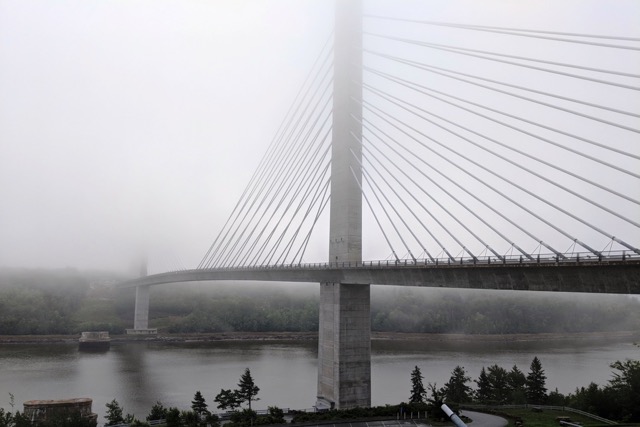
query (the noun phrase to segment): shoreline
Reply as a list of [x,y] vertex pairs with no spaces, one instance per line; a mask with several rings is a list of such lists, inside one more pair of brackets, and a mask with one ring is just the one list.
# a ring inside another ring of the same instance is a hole
[[[412,333],[390,332],[371,332],[371,341],[412,341],[435,342],[451,341],[496,342],[526,342],[543,340],[548,341],[554,341],[570,339],[577,340],[603,339],[618,340],[627,339],[631,342],[640,341],[640,331],[617,331],[613,332],[550,333],[528,334],[483,335]],[[115,335],[111,336],[111,343],[117,343],[134,341],[188,343],[226,341],[318,341],[318,332],[220,332],[218,333],[179,334],[165,334],[161,333],[156,336]],[[64,343],[77,343],[81,334],[73,335],[0,335],[0,345],[7,344],[41,344]]]

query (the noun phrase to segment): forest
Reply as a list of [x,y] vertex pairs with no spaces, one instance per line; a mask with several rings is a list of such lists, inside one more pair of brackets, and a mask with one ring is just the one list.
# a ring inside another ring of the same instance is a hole
[[[371,317],[372,330],[386,332],[487,334],[607,332],[640,330],[640,299],[634,296],[516,292],[372,286]],[[230,283],[210,283],[161,285],[151,289],[150,326],[167,333],[256,332],[313,332],[318,330],[318,311],[319,287],[312,284]],[[121,333],[132,324],[134,304],[134,289],[117,289],[114,285],[124,278],[111,272],[81,271],[73,269],[49,270],[8,269],[0,269],[0,335],[73,334],[90,330],[107,330],[114,334]]]

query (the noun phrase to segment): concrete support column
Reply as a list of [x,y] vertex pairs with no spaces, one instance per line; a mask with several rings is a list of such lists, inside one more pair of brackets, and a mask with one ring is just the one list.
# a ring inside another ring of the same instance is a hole
[[148,330],[149,306],[149,291],[150,285],[140,286],[136,287],[135,309],[134,316],[134,330]]
[[[362,133],[362,9],[361,0],[336,0],[334,59],[333,121],[332,136],[331,193],[329,263],[354,263],[362,261],[362,194],[360,188],[362,173],[360,162],[362,155],[361,137]],[[366,284],[322,283],[320,301],[319,348],[317,408],[337,408],[368,407],[371,403],[370,335],[370,286]]]
[[[149,323],[149,297],[150,285],[136,286],[135,306],[134,311],[134,328],[125,330],[128,335],[153,335],[157,334],[157,329],[149,329],[148,325]],[[140,272],[140,277],[144,277],[147,276],[147,262],[145,257],[141,263]]]
[[317,408],[336,408],[369,407],[371,403],[370,289],[370,285],[323,283],[321,287],[319,343],[318,392]]

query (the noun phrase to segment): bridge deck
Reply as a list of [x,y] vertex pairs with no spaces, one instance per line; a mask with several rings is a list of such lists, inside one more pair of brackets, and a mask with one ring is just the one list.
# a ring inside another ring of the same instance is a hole
[[611,257],[580,257],[560,259],[556,257],[547,256],[531,259],[462,259],[458,262],[438,260],[434,262],[405,260],[399,262],[381,261],[350,263],[330,263],[184,270],[151,275],[122,283],[120,287],[130,287],[194,281],[267,281],[365,284],[457,288],[600,293],[640,294],[640,257],[624,255]]

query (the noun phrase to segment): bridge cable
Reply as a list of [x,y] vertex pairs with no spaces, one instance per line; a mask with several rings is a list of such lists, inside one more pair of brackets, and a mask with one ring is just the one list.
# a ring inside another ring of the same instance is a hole
[[[489,228],[518,250],[524,255],[531,259],[530,255],[516,244],[488,223],[474,211],[458,200],[445,189],[436,182],[430,178],[412,162],[397,150],[392,147],[369,127],[370,125],[390,140],[404,149],[418,160],[430,168],[488,208],[537,242],[541,240],[524,229],[505,215],[453,180],[447,175],[437,169],[413,152],[407,149],[395,139],[365,119],[369,125],[363,124],[365,128],[379,139],[380,141],[419,173],[428,179],[455,200]],[[406,177],[411,180],[407,172],[394,162],[374,144],[370,144],[374,148],[401,172]],[[417,203],[421,203],[398,179],[395,174],[391,173],[378,159],[378,161],[383,167],[405,190]],[[471,176],[486,186],[500,194],[499,192],[472,174],[467,172]],[[498,254],[491,249],[496,256],[500,257]],[[552,251],[556,252],[553,248],[547,247]]]
[[[494,171],[486,167],[466,156],[429,137],[422,132],[406,124],[404,124],[415,132],[429,139],[449,151],[456,154],[464,159],[506,182],[535,198],[539,200],[579,222],[609,238],[615,239],[616,242],[640,254],[640,250],[629,245],[625,242],[615,237],[564,209],[558,206],[517,184],[499,175]],[[576,241],[582,246],[596,255],[600,257],[600,253],[579,240],[571,237],[565,232],[551,223],[535,215],[540,219],[556,230],[568,237]],[[425,118],[412,111],[405,108],[405,110],[461,138],[470,142],[468,139],[461,136],[452,131]],[[372,107],[375,108],[380,111],[378,107]],[[368,102],[367,105],[372,106]],[[420,141],[419,143],[424,146]]]
[[[530,69],[569,77],[622,88],[631,90],[640,91],[640,87],[585,76],[526,64],[489,57],[469,52],[478,52],[486,55],[507,56],[507,55],[452,46],[418,41],[417,40],[407,39],[368,32],[364,32],[364,34],[372,36],[405,43],[457,54],[506,64]],[[529,59],[531,62],[536,60]],[[581,66],[573,66],[579,68]]]
[[[525,192],[532,193],[512,182],[504,178],[466,156],[457,152],[434,139],[428,136],[422,132],[406,124],[401,122],[405,126],[417,133],[449,151],[454,153],[473,164],[506,182]],[[400,131],[411,138],[425,148],[437,155],[466,173],[464,169],[458,166],[453,162],[432,149],[416,138],[401,129],[379,114],[389,115],[373,105],[367,103],[364,107],[393,127]],[[522,205],[492,187],[489,187],[503,196],[519,206],[519,207],[557,231],[574,241],[574,238],[548,221],[541,217]],[[558,255],[561,255],[561,253],[546,245],[544,245]],[[539,199],[541,198],[533,194],[529,194]],[[583,246],[587,249],[591,251],[591,247]],[[489,186],[486,182],[485,185]]]
[[[284,180],[280,185],[276,187],[279,182],[275,179],[272,183],[274,190],[271,200],[251,232],[247,235],[253,238],[254,242],[251,246],[250,250],[241,262],[245,261],[265,231],[278,209],[291,191],[296,181],[300,184],[304,181],[297,180],[305,166],[304,162],[311,152],[307,150],[305,155],[305,143],[309,138],[313,129],[317,124],[321,116],[316,114],[316,119],[313,125],[309,128],[307,122],[303,129],[308,127],[307,135],[300,139],[300,134],[292,140],[297,141],[303,141],[297,143],[297,147],[292,161],[293,165],[289,164],[289,170],[286,175],[282,175]],[[269,209],[280,194],[280,201],[263,227],[261,232],[257,235],[255,233],[257,226],[261,223]],[[320,128],[312,140],[312,146],[317,140],[317,138],[322,128]],[[330,112],[325,119],[322,127],[324,127],[331,116]],[[325,103],[322,109],[325,110],[330,101],[330,97]],[[248,241],[247,239],[240,249],[242,253]],[[306,162],[308,163],[313,159],[314,153]],[[320,148],[320,144],[315,148],[316,154]],[[288,181],[289,183],[285,189],[284,185]],[[314,115],[310,115],[306,118],[310,119]],[[294,171],[293,175],[290,170]]]
[[474,114],[534,137],[557,147],[564,149],[573,153],[605,165],[635,177],[640,177],[640,175],[638,175],[609,163],[600,161],[598,158],[587,155],[577,150],[571,149],[563,145],[544,138],[498,120],[481,114],[473,110],[463,108],[454,103],[449,102],[435,96],[430,93],[424,92],[421,89],[436,93],[479,107],[489,111],[558,133],[583,141],[595,146],[638,160],[640,160],[640,156],[617,149],[552,127],[517,116],[471,101],[456,96],[391,75],[369,67],[364,67],[365,70],[417,92],[431,97],[465,110]]
[[[296,95],[285,116],[285,118],[281,123],[272,140],[267,151],[261,160],[256,170],[252,176],[248,184],[222,228],[214,241],[198,265],[197,269],[207,268],[209,257],[217,243],[220,239],[224,240],[223,232],[227,227],[231,218],[238,219],[235,214],[244,198],[249,188],[251,188],[261,170],[261,166],[267,161],[273,151],[272,147],[281,139],[278,137],[288,125],[296,113],[292,113],[295,105],[298,109],[301,104],[297,102],[301,97],[307,84],[310,80],[318,63],[323,56],[323,53],[328,46],[334,35],[330,34],[315,60],[301,87]],[[327,56],[333,51],[329,50]],[[228,226],[233,227],[233,223]]]
[[[289,158],[295,156],[298,150],[287,150],[286,147],[290,145],[295,139],[296,130],[295,129],[299,127],[302,120],[302,115],[300,115],[293,126],[290,130],[286,143],[282,145],[277,160],[273,165],[268,175],[262,182],[261,189],[257,195],[262,199],[258,204],[257,209],[252,209],[258,199],[254,200],[242,219],[241,224],[246,220],[250,212],[254,212],[249,219],[250,222],[255,219],[257,212],[261,210],[268,194],[272,194],[278,181],[282,178],[284,171],[284,165],[286,165]],[[230,254],[234,251],[242,236],[244,236],[248,225],[243,228],[238,238],[234,237],[237,232],[237,228],[231,238],[235,241],[230,250],[227,249],[229,242],[225,247],[226,256],[217,262],[228,262]],[[306,106],[302,110],[301,114],[305,114],[311,105],[311,98]],[[322,79],[325,80],[331,70],[329,68]],[[325,90],[325,94],[331,82],[326,84]],[[318,90],[317,88],[312,97],[316,97]],[[266,190],[265,196],[260,195]],[[307,116],[307,125],[310,116]],[[318,104],[316,102],[316,109]]]
[[[427,192],[412,179],[408,177],[421,191],[442,209],[465,229],[477,238],[475,234],[454,215],[435,198]],[[446,232],[453,238],[455,242],[459,244],[463,251],[466,251],[475,261],[476,256],[452,233],[434,216],[430,212],[424,205],[420,204],[423,208]],[[383,195],[389,204],[393,207],[395,212],[397,213],[393,204],[391,204],[383,193]],[[375,171],[379,173],[378,171],[372,163],[369,163]],[[397,195],[394,188],[390,187],[392,191]],[[477,239],[482,243],[484,243],[481,239]],[[392,221],[392,224],[395,229],[395,225]],[[401,238],[404,245],[404,239]],[[412,210],[409,208],[410,212]],[[406,188],[403,186],[405,190]]]
[[[560,35],[587,38],[606,39],[624,41],[640,41],[640,38],[617,36],[564,32],[525,29],[502,27],[450,23],[434,21],[424,21],[412,19],[382,16],[369,14],[362,15],[367,18],[371,18],[406,22],[463,29],[479,31],[485,31],[504,34],[527,37],[532,37],[557,41],[594,45],[592,42],[582,42],[578,40],[559,38],[552,38],[535,36],[531,34],[523,34],[530,33]],[[626,45],[594,44],[598,46],[616,48],[626,48]]]
[[[603,105],[588,102],[574,98],[535,89],[529,88],[519,85],[512,84],[501,81],[461,72],[446,68],[426,64],[413,61],[371,50],[363,49],[364,52],[402,63],[453,79],[455,78],[447,74],[433,72],[433,70],[438,70],[462,76],[470,77],[475,79],[492,83],[546,96],[583,105],[637,118],[640,118],[640,114],[618,109]],[[489,89],[494,90],[492,87],[479,85],[478,83],[462,79],[455,79],[464,82]],[[527,101],[536,102],[534,99],[525,98]],[[506,94],[516,96],[508,92],[501,92]],[[621,153],[625,153],[623,150]]]
[[[403,245],[410,255],[414,262],[416,262],[416,258],[412,253],[398,229],[395,223],[387,211],[384,205],[380,200],[377,192],[381,192],[387,203],[406,226],[406,224],[395,208],[392,203],[390,203],[387,197],[375,181],[370,175],[368,171],[363,167],[362,162],[358,159],[352,149],[350,151],[355,160],[359,163],[362,170],[364,179],[369,185],[370,189],[384,213],[400,239]],[[352,132],[351,133],[352,137],[358,140]],[[360,139],[359,142],[363,142]],[[377,187],[378,191],[375,191]]]
[[[387,198],[384,192],[378,187],[387,201],[403,224],[415,240],[433,263],[435,260],[414,232],[412,228],[406,222],[403,216],[398,213],[395,207]],[[428,233],[431,234],[429,230],[418,216],[409,206],[406,202],[398,193],[387,181],[382,174],[378,173],[385,183],[394,193],[398,199]],[[386,171],[386,168],[375,156],[367,146],[363,144],[363,149],[373,157]],[[365,141],[370,144],[373,144],[364,134],[359,142]],[[411,194],[403,185],[400,181],[399,183],[408,194]],[[351,132],[352,137],[357,140],[358,140],[357,136]],[[365,130],[366,128],[359,120],[359,122]],[[410,254],[412,254],[410,249],[406,248]],[[375,168],[370,161],[369,162],[375,170]],[[438,240],[433,236],[432,236],[436,242]],[[363,169],[367,174],[366,170],[363,165]],[[351,116],[357,120],[353,115]]]
[[[254,232],[274,204],[277,197],[281,194],[280,201],[274,213],[290,191],[293,184],[291,170],[300,170],[301,165],[307,155],[304,155],[304,144],[300,142],[301,132],[308,128],[310,120],[314,115],[309,114],[303,125],[297,133],[291,139],[292,143],[297,141],[296,149],[290,150],[279,160],[275,178],[271,179],[268,191],[259,203],[258,207],[251,216],[250,223],[257,219],[251,231],[247,233],[248,227],[244,229],[240,235],[240,239],[246,234],[247,235],[240,247],[240,253],[244,249],[251,238],[256,238]],[[318,110],[320,103],[324,97],[324,93],[316,104],[312,111]],[[328,98],[322,107],[322,111],[326,110],[331,98]],[[287,182],[289,182],[286,193],[280,191]],[[302,141],[306,141],[313,127],[311,127]],[[232,248],[233,252],[240,241],[238,239]],[[326,94],[331,83],[330,81],[323,92]],[[320,115],[315,115],[316,119],[314,126],[320,118]],[[263,229],[268,225],[268,220]],[[262,209],[266,201],[266,206]],[[262,214],[258,216],[261,210]],[[269,199],[266,198],[271,195]]]
[[612,70],[584,66],[580,65],[514,55],[455,46],[438,44],[408,39],[368,32],[364,34],[418,46],[427,47],[445,51],[492,61],[502,62],[508,64],[566,76],[595,82],[603,84],[612,85],[635,90],[640,90],[640,87],[633,86],[629,86],[619,83],[589,77],[581,75],[576,75],[556,70],[527,65],[515,62],[505,61],[494,58],[470,54],[465,52],[478,53],[484,55],[491,55],[499,57],[507,58],[575,69],[632,78],[640,78],[640,74],[635,74]]
[[430,69],[431,68],[436,68],[425,64],[421,64],[417,62],[394,57],[390,55],[383,54],[365,49],[366,52],[389,59],[392,59],[412,66],[457,80],[466,82],[473,85],[495,91],[535,103],[589,119],[635,133],[640,133],[639,129],[634,128],[587,114],[541,101],[515,94],[496,88],[489,87],[476,82],[472,82],[437,72]]
[[[290,119],[285,119],[280,127],[282,131],[277,133],[275,140],[271,145],[265,156],[266,162],[261,162],[261,166],[258,170],[260,174],[253,174],[259,178],[252,181],[262,183],[268,182],[263,177],[272,167],[268,165],[273,164],[274,160],[280,158],[278,154],[286,144],[285,135],[304,104],[304,99],[308,97],[309,92],[320,75],[322,70],[330,61],[332,51],[330,49],[325,55],[323,62],[317,67],[319,59],[322,58],[322,50],[314,65],[317,69],[312,68],[300,90],[296,96],[295,111],[290,115],[291,107],[288,114]],[[254,199],[253,194],[257,191],[262,192],[260,184],[255,184],[251,190],[251,192],[242,207],[243,211],[246,207],[247,202],[252,198]],[[232,215],[234,221],[230,228],[233,228],[240,215]],[[209,257],[208,267],[213,261],[216,258],[215,254]],[[227,230],[222,239],[226,240],[230,229]],[[330,37],[325,44],[323,50],[329,45],[328,42],[332,38]],[[218,246],[217,253],[221,249],[222,241]]]
[[375,212],[372,207],[366,194],[363,190],[362,186],[355,173],[351,165],[349,168],[353,176],[355,181],[360,189],[361,193],[367,204],[374,218],[388,245],[391,250],[394,257],[396,261],[400,261],[398,257],[382,226]]
[[[407,102],[367,85],[365,85],[372,93],[376,94],[391,103],[410,112],[411,111],[391,99],[402,102],[421,112],[437,118],[441,120],[494,143],[498,145],[532,159],[577,178],[638,204],[638,202],[625,196],[601,186],[579,176],[522,151],[475,131],[461,125],[436,114],[425,110],[413,104]],[[443,126],[435,123],[423,117],[413,112],[411,112],[417,116],[452,134],[457,136],[482,150],[495,156],[549,183],[615,216],[639,228],[640,224],[574,191],[569,188],[542,175],[486,147],[458,134]],[[464,107],[458,107],[467,111]]]
[[[308,203],[306,211],[302,217],[298,226],[290,238],[288,243],[285,245],[285,249],[276,260],[276,264],[280,264],[280,260],[285,263],[293,247],[293,245],[301,231],[302,227],[316,205],[319,202],[321,205],[328,190],[328,184],[330,180],[325,179],[325,186],[317,186],[311,201]],[[317,220],[315,218],[310,229],[312,229]],[[303,239],[303,245],[306,247],[304,243],[307,239]],[[291,259],[295,261],[296,256]],[[327,164],[327,171],[330,164]]]
[[305,237],[301,245],[298,249],[294,255],[293,260],[298,259],[298,264],[300,264],[305,252],[312,233],[316,225],[318,220],[321,216],[325,209],[330,199],[329,185],[330,183],[330,177],[328,177],[324,186],[325,189],[322,198],[315,216],[310,228]]
[[[505,259],[498,253],[488,244],[461,221],[436,199],[427,192],[399,166],[377,147],[373,146],[389,162],[408,179],[420,190],[432,200],[486,248],[490,250],[500,261]],[[464,208],[485,223],[477,214],[426,174],[418,169],[421,174]],[[367,151],[390,176],[395,177],[377,157],[367,146],[366,148]],[[373,167],[380,176],[388,187],[395,193],[399,200],[402,200],[393,187],[380,173],[377,168]],[[397,178],[396,180],[408,194],[412,194]],[[404,204],[417,220],[418,218],[409,206]],[[475,260],[475,257],[468,251],[465,246],[461,245]],[[512,243],[510,240],[505,238],[507,242]],[[401,154],[397,153],[404,159],[406,159]],[[376,135],[379,140],[380,137]]]
[[[463,102],[501,114],[528,122],[530,121],[470,101],[424,86],[391,76],[387,74],[371,69],[366,69],[369,71],[396,83],[420,93],[461,109],[470,113],[502,125],[542,141],[564,149],[566,146],[554,142],[509,124],[443,99],[420,89],[424,89],[428,91],[438,93]],[[546,165],[599,188],[633,203],[640,204],[640,202],[632,198],[579,175],[552,164],[514,148],[506,146],[505,148],[512,150]],[[633,174],[625,169],[620,170],[618,167],[607,162],[597,162],[629,174],[634,177],[640,178],[640,175]],[[592,158],[576,150],[568,149],[572,152],[581,156],[595,161],[598,158]],[[454,125],[458,125],[439,116],[435,116]],[[398,100],[400,99],[384,92],[386,95]],[[464,129],[472,133],[479,134],[461,126]],[[502,143],[496,142],[497,144],[502,145]],[[532,125],[536,122],[530,122]]]
[[[447,209],[436,199],[428,193],[418,184],[412,178],[405,174],[406,177],[419,189],[432,200],[451,217],[483,244],[488,247],[483,241]],[[394,187],[390,185],[373,163],[369,163],[372,167],[389,188],[396,196],[399,200],[403,200],[397,192]],[[389,201],[384,192],[382,192],[384,198],[414,237],[418,240],[404,220],[404,218],[396,211],[394,204]],[[449,233],[452,238],[476,261],[476,256],[451,233]],[[379,159],[372,153],[368,147],[364,147],[368,152],[388,173],[389,171]],[[419,218],[407,204],[403,202],[411,214],[425,227],[421,222]],[[405,191],[410,195],[412,194],[396,177],[396,180]],[[418,201],[421,207],[431,216],[433,216],[427,208]],[[434,217],[435,221],[446,231],[448,230]],[[402,169],[398,167],[395,163],[385,156],[397,168],[402,172]],[[502,258],[498,253],[494,252],[495,255],[502,260]],[[418,241],[421,247],[426,251],[423,245]],[[407,248],[410,254],[412,252]],[[371,180],[375,183],[375,180]],[[377,188],[381,191],[379,187]]]
[[[288,213],[294,200],[298,197],[302,190],[308,190],[315,187],[315,193],[311,199],[315,201],[319,189],[318,184],[324,175],[325,176],[330,166],[330,162],[325,162],[331,147],[329,144],[321,155],[317,160],[315,165],[310,165],[310,167],[305,167],[301,169],[295,180],[299,181],[299,185],[289,203],[282,211]],[[291,215],[291,219],[287,225],[282,231],[279,237],[266,256],[266,264],[270,265],[274,255],[281,241],[284,237],[297,213],[298,213],[306,201],[313,193],[305,191],[296,208]],[[269,236],[263,244],[263,249],[267,245],[283,217],[281,217],[273,228]],[[304,179],[299,179],[301,174],[310,170],[316,171],[312,174],[306,173]],[[327,140],[332,128],[329,127],[323,139],[323,142]],[[307,217],[305,214],[300,221],[304,221]],[[324,168],[318,167],[323,163],[325,164]],[[305,188],[304,185],[308,180],[309,184]],[[279,264],[280,257],[276,260],[276,264]],[[319,144],[317,150],[322,146]],[[260,253],[264,252],[261,249]]]

